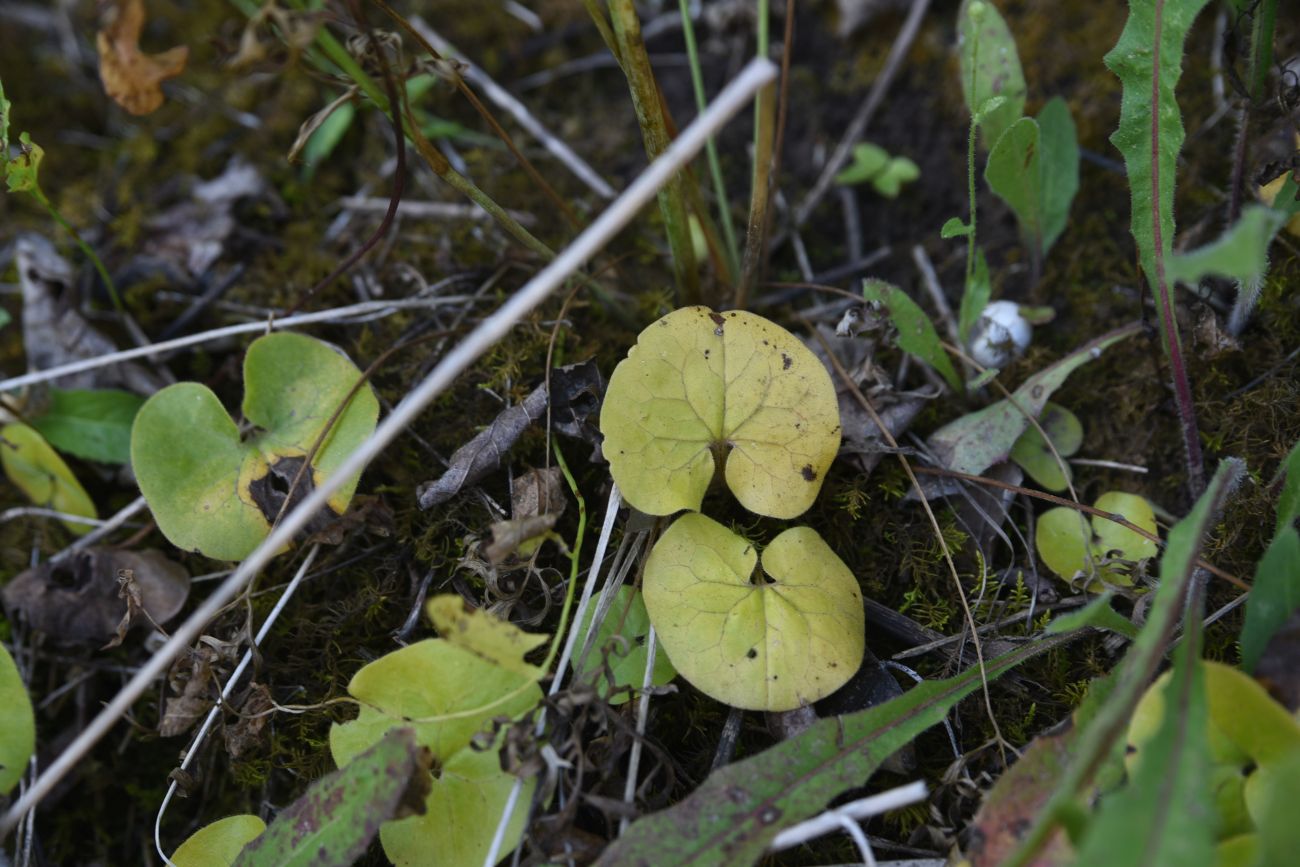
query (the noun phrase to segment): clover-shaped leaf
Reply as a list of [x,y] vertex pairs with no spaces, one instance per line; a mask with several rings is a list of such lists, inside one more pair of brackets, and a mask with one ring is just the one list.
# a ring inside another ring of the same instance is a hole
[[708,517],[694,512],[678,519],[661,537],[647,561],[643,592],[648,613],[674,666],[694,686],[714,698],[739,708],[777,711],[788,710],[817,701],[843,685],[857,670],[864,654],[864,611],[857,579],[814,530],[799,526],[780,533],[763,552],[761,572],[754,571],[760,559],[754,545]]
[[905,157],[891,157],[886,150],[872,143],[860,143],[852,149],[852,162],[835,176],[836,184],[847,185],[870,182],[879,194],[888,198],[896,198],[903,184],[916,180],[920,175],[919,167],[911,160]]
[[[1133,583],[1125,567],[1116,560],[1134,562],[1150,558],[1156,554],[1156,543],[1119,524],[1099,517],[1088,518],[1070,508],[1060,507],[1046,511],[1039,519],[1035,538],[1037,549],[1045,565],[1068,582],[1081,573],[1089,577],[1087,589],[1100,590],[1104,582],[1129,587]],[[1101,511],[1122,516],[1131,523],[1154,535],[1157,529],[1154,514],[1149,503],[1140,496],[1119,492],[1108,492],[1096,500],[1095,507]]]
[[1066,408],[1048,401],[1038,419],[1039,426],[1028,426],[1012,447],[1009,457],[1044,488],[1050,491],[1064,491],[1072,477],[1069,463],[1058,462],[1039,431],[1039,427],[1046,433],[1062,460],[1074,454],[1081,448],[1083,436],[1082,426],[1076,415]]
[[[347,358],[319,340],[293,333],[276,333],[257,339],[248,349],[244,363],[245,392],[242,415],[254,428],[244,436],[211,390],[197,383],[177,383],[155,394],[140,409],[131,432],[132,465],[142,491],[162,532],[174,545],[218,559],[241,560],[265,538],[292,488],[290,508],[327,479],[375,428],[379,405],[370,385],[363,385],[348,399],[361,374]],[[343,514],[359,480],[353,476],[327,500],[332,513]],[[310,471],[298,472],[338,408],[347,403],[311,460]],[[330,517],[317,516],[307,528],[315,530]]]
[[[384,823],[379,830],[385,852],[395,863],[415,867],[452,867],[483,862],[516,778],[501,769],[497,750],[470,743],[496,717],[517,718],[533,708],[543,695],[531,676],[497,666],[472,652],[440,639],[428,639],[394,651],[361,668],[349,683],[348,692],[362,704],[358,719],[330,728],[330,750],[340,768],[380,740],[392,727],[414,727],[417,743],[431,750],[434,763],[425,814]],[[503,854],[518,845],[535,781],[529,781],[509,822]]]
[[[66,514],[91,518],[97,517],[94,504],[71,470],[58,454],[35,429],[23,424],[13,423],[0,428],[0,459],[5,475],[37,505],[50,508]],[[69,530],[79,535],[84,534],[91,529],[91,525],[64,521]]]
[[[618,590],[591,644],[590,654],[575,664],[575,680],[584,680],[593,683],[600,695],[612,705],[620,705],[630,698],[626,690],[610,694],[611,686],[616,689],[631,686],[639,690],[643,683],[648,653],[647,640],[651,625],[641,593],[628,586],[622,586]],[[651,677],[652,685],[661,686],[670,682],[677,672],[661,647],[656,655]],[[579,636],[586,635],[589,624],[596,611],[603,603],[604,594],[604,590],[592,602],[578,629]],[[602,666],[607,664],[613,683],[605,677]]]
[[745,509],[773,517],[790,519],[809,509],[819,491],[826,471],[838,451],[841,436],[837,399],[828,373],[817,358],[793,335],[761,317],[740,310],[719,314],[703,306],[676,310],[649,326],[611,376],[601,415],[604,450],[612,474],[627,501],[641,511],[658,516],[699,507],[721,461],[725,461],[725,482]]

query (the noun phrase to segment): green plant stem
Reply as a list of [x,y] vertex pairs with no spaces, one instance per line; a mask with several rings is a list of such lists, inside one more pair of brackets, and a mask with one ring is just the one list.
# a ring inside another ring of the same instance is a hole
[[89,258],[106,288],[114,307],[119,314],[125,315],[125,309],[114,283],[102,261],[88,243],[84,241],[76,230],[61,214],[54,206],[39,187],[35,187],[32,192],[36,199],[47,211],[51,216],[70,236],[82,252]]
[[561,451],[557,441],[553,440],[552,447],[559,467],[577,503],[579,516],[574,545],[570,553],[571,570],[560,621],[545,659],[541,666],[544,671],[548,671],[555,660],[567,629],[579,576],[581,550],[585,535],[587,516],[585,501]]
[[611,54],[622,71],[626,72],[618,41],[612,28],[597,0],[583,0],[583,4]]
[[[656,83],[641,34],[640,23],[631,0],[608,0],[618,46],[641,131],[647,156],[652,161],[667,149],[670,141]],[[680,172],[658,195],[672,256],[680,304],[691,305],[701,303],[701,292],[684,195],[684,174]]]
[[[976,114],[978,107],[972,107],[968,138],[967,152],[969,219],[969,232],[967,238],[967,255],[963,293],[969,292],[974,274],[976,243],[977,210],[975,164],[977,127]],[[970,92],[973,100],[976,89],[979,39],[978,41],[978,27],[971,33],[972,45],[971,74]]]
[[[715,140],[710,136],[705,144],[706,155],[717,201],[720,227],[726,247],[729,280],[734,284],[739,275],[740,256]],[[698,111],[703,112],[707,104],[702,73],[693,26],[689,12],[689,0],[679,0],[683,32]]]

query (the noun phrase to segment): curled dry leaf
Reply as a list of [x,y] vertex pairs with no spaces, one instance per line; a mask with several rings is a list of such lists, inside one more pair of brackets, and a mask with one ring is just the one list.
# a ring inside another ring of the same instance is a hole
[[[4,587],[3,599],[7,607],[21,612],[33,627],[60,641],[98,645],[140,623],[164,623],[176,615],[184,604],[189,592],[190,578],[184,569],[155,550],[135,552],[93,546],[59,562],[49,562],[19,574]],[[119,586],[119,573],[130,573],[131,577],[125,588]],[[145,613],[147,617],[132,618],[134,613]],[[130,605],[130,598],[137,600],[135,610]],[[119,595],[120,590],[128,591],[126,596]]]
[[106,94],[132,115],[147,115],[160,107],[164,99],[160,83],[183,72],[188,56],[188,47],[178,46],[154,56],[140,51],[139,40],[145,17],[143,0],[118,0],[107,9],[105,27],[96,35],[101,77]]

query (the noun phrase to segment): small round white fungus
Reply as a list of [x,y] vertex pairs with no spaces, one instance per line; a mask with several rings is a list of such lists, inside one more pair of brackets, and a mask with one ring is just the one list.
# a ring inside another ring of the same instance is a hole
[[1018,305],[1009,301],[995,301],[986,306],[970,333],[969,350],[972,358],[984,367],[1000,368],[1020,357],[1028,347],[1031,339],[1031,326],[1020,314]]

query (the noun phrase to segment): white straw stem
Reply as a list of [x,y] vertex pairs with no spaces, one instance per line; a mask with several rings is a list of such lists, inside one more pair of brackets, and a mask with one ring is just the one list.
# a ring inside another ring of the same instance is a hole
[[918,781],[872,796],[854,801],[787,828],[775,837],[769,847],[769,851],[779,851],[793,847],[842,828],[841,818],[857,821],[924,800],[928,793],[924,781]]

